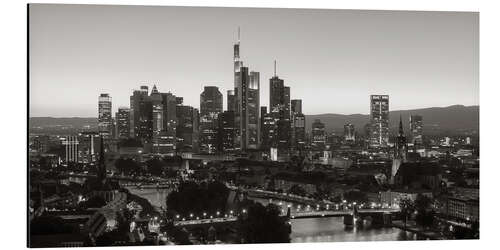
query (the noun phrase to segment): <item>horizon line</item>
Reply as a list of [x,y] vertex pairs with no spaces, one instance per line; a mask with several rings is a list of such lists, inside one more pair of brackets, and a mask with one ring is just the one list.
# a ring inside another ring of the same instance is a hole
[[[405,109],[391,110],[388,112],[394,112],[409,111],[426,109],[439,108],[447,108],[455,106],[470,107],[477,107],[481,106],[479,104],[475,105],[474,105],[452,104],[454,105],[443,106],[439,106],[427,107],[412,109]],[[28,114],[28,118],[95,118],[97,119],[99,117],[83,116],[29,116]],[[368,113],[369,114],[357,113],[346,114],[336,113],[321,113],[317,114],[303,114],[307,116],[329,115],[342,115],[346,116],[359,115],[371,115]],[[223,112],[226,111],[225,109]]]

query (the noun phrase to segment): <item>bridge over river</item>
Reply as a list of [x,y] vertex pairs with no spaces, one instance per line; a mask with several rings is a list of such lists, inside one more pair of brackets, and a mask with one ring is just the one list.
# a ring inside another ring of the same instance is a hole
[[[331,210],[327,210],[319,211],[315,210],[311,211],[293,211],[289,207],[286,212],[282,212],[281,216],[285,217],[289,220],[293,220],[309,218],[332,217],[344,217],[344,224],[348,225],[352,225],[356,223],[356,220],[360,220],[369,217],[373,220],[379,219],[381,224],[388,224],[392,221],[385,221],[394,213],[398,213],[399,209],[386,208],[382,209],[353,209]],[[238,215],[235,215],[231,214],[218,217],[210,216],[205,215],[205,218],[195,217],[188,218],[188,219],[177,216],[177,220],[174,222],[174,226],[178,227],[182,227],[187,229],[191,228],[200,227],[221,226],[222,225],[226,226],[235,223],[238,219]],[[247,211],[243,210],[239,215],[244,215]]]

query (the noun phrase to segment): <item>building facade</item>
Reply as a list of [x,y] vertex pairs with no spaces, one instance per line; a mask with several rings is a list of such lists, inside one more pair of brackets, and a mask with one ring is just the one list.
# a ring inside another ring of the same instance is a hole
[[411,114],[409,123],[410,123],[411,143],[422,146],[423,142],[423,120],[422,116],[418,115],[412,115]]
[[200,95],[200,152],[207,154],[215,154],[217,147],[217,135],[218,117],[223,110],[223,97],[218,88],[214,86],[205,86],[203,91]]
[[130,136],[130,109],[126,107],[120,107],[116,113],[115,115],[117,131],[117,136],[119,139],[123,139],[131,137]]
[[312,123],[312,129],[311,134],[312,138],[311,145],[311,149],[314,151],[321,151],[325,150],[326,143],[326,139],[325,124],[320,121],[322,120],[318,119],[314,119],[316,120]]
[[99,96],[98,101],[98,125],[99,133],[105,138],[110,138],[112,134],[112,100],[109,94],[104,93]]
[[370,98],[370,147],[374,148],[387,147],[389,140],[389,95],[371,95]]

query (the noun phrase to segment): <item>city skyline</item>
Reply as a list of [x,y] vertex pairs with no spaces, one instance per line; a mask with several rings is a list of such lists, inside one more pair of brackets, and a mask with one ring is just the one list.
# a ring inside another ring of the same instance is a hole
[[27,247],[79,247],[375,241],[480,239],[480,151],[478,59],[478,13],[293,9],[233,8],[36,4],[27,6],[29,18],[29,111],[27,151],[28,158]]
[[[371,94],[388,94],[391,98],[390,110],[395,110],[456,105],[479,105],[477,23],[478,13],[440,12],[367,11],[283,9],[234,9],[221,19],[212,20],[215,14],[228,8],[149,7],[143,6],[101,6],[31,5],[30,10],[30,89],[30,116],[75,117],[96,117],[95,97],[102,93],[109,93],[113,100],[112,113],[129,104],[128,95],[136,86],[156,84],[160,92],[170,92],[183,97],[187,105],[199,108],[199,95],[205,86],[217,86],[224,95],[224,108],[227,102],[227,91],[233,88],[231,57],[231,47],[237,40],[237,26],[241,27],[242,60],[253,70],[261,72],[261,106],[268,106],[269,86],[267,80],[273,76],[273,59],[278,61],[277,75],[291,87],[291,99],[303,99],[305,114],[336,113],[342,114],[369,113],[367,96]],[[366,30],[366,25],[384,25],[384,29],[392,29],[396,40],[382,44],[380,39],[388,40],[389,32],[382,37]],[[171,31],[168,20],[178,20],[187,26],[172,36],[158,33],[156,28],[165,26]],[[299,18],[303,22],[298,29],[276,21],[278,17],[282,20]],[[361,34],[373,39],[367,55],[362,54]],[[318,22],[300,18],[305,13],[313,13],[326,23],[318,26]],[[403,62],[417,66],[410,72],[411,67],[396,62],[411,53],[415,58]],[[203,22],[195,22],[190,19],[200,11],[204,12]],[[85,17],[90,14],[104,27],[95,27]],[[325,32],[321,29],[327,22],[336,32]],[[245,12],[244,18],[236,21],[226,19]],[[55,91],[63,93],[57,98],[45,98]],[[306,27],[316,27],[307,31],[311,37],[300,36]],[[123,54],[115,54],[132,45],[138,46]],[[146,13],[148,18],[138,23],[132,22]],[[112,44],[119,36],[123,36],[124,44]],[[361,80],[358,71],[367,73],[370,77]],[[305,63],[312,59],[316,59],[314,69]],[[196,33],[202,31],[204,40],[196,40]],[[346,27],[335,25],[334,20],[346,22]],[[151,37],[151,39],[132,39],[128,36],[135,33],[134,37]],[[79,87],[78,91],[66,86],[68,82]],[[309,45],[317,43],[321,43],[321,51]],[[175,44],[182,41],[188,43],[179,49]],[[104,33],[105,28],[113,29],[114,35]],[[134,64],[138,66],[134,71],[124,72]],[[411,24],[406,33],[400,29],[405,25]],[[258,25],[270,20],[269,28]],[[420,31],[426,40],[419,39],[416,31]],[[44,17],[51,16],[45,20],[37,19],[37,13]],[[407,46],[391,47],[393,43],[401,43]],[[71,25],[76,25],[78,32],[71,32]],[[348,48],[342,45],[354,42],[355,46]],[[300,42],[295,41],[290,35],[301,37]],[[144,31],[139,31],[141,26],[152,26]],[[77,63],[67,63],[76,58],[81,58]],[[424,26],[426,22],[433,22],[433,27]],[[362,56],[365,60],[355,61],[356,56]],[[397,25],[393,22],[395,17],[401,19]],[[348,51],[334,55],[341,48]],[[55,76],[55,71],[60,72],[60,67],[67,68]],[[198,86],[200,90],[193,94],[193,88]],[[60,23],[70,15],[73,19]],[[388,84],[379,84],[383,77]],[[408,83],[396,84],[406,78]],[[45,59],[50,52],[51,62]],[[440,63],[440,59],[454,63]],[[69,46],[74,41],[79,47]],[[271,30],[281,36],[272,36]],[[174,59],[162,61],[160,57]],[[58,15],[48,15],[52,10]],[[119,19],[125,15],[131,19]],[[342,65],[341,59],[349,59]],[[169,69],[177,73],[169,75]],[[392,54],[383,54],[390,49]],[[374,68],[385,69],[373,72]],[[251,17],[260,16],[259,21]],[[388,75],[387,71],[398,72]],[[425,58],[433,60],[424,63]],[[306,89],[313,86],[313,91]],[[110,69],[106,70],[106,62]]]

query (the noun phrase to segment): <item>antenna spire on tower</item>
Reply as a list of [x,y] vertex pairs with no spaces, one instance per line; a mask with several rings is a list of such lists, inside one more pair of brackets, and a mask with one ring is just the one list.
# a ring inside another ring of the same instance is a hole
[[274,60],[274,75],[276,78],[276,60]]
[[240,42],[240,26],[238,26],[238,42]]

